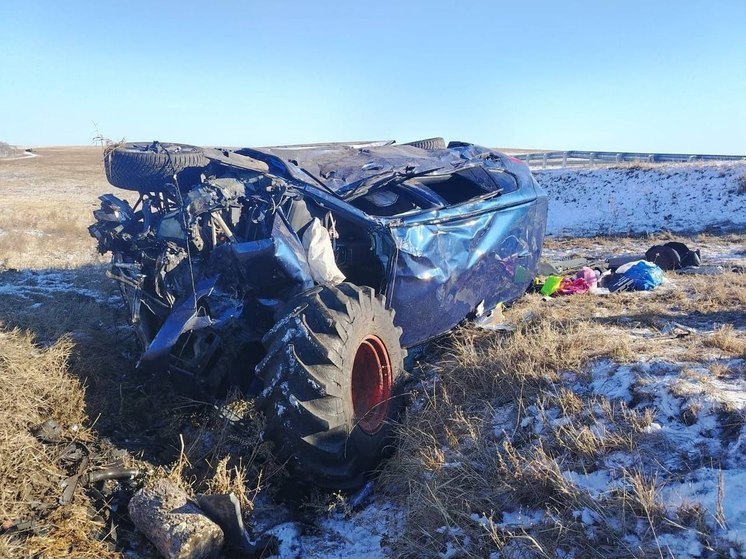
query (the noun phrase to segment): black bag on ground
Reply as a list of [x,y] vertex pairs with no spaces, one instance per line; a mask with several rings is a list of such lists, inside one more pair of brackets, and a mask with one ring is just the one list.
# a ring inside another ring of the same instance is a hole
[[665,243],[665,246],[672,248],[678,253],[681,261],[681,267],[691,267],[689,266],[697,267],[701,265],[700,249],[690,250],[684,243],[672,241]]
[[650,248],[645,254],[645,259],[657,265],[662,269],[667,271],[681,268],[681,259],[679,253],[671,247],[663,245],[657,245]]
[[699,249],[692,251],[682,242],[668,242],[663,245],[656,245],[650,248],[645,254],[645,259],[654,263],[664,270],[674,270],[686,267],[697,267],[701,265],[701,258]]

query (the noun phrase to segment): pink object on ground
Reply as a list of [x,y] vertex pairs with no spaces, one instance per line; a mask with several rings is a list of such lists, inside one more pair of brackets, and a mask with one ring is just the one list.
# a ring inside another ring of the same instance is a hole
[[581,272],[577,275],[583,278],[590,289],[596,288],[598,282],[598,278],[595,271],[588,267],[583,267]]
[[564,278],[559,288],[556,293],[563,295],[583,294],[589,291],[590,287],[584,278],[581,277],[576,279]]

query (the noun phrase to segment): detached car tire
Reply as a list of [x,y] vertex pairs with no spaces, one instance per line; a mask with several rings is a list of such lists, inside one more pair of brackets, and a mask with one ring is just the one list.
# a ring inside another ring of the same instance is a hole
[[104,157],[104,164],[107,180],[113,185],[122,189],[146,191],[160,191],[166,183],[173,182],[173,175],[187,171],[192,171],[196,174],[209,165],[209,160],[204,154],[201,148],[189,145],[168,143],[152,142],[154,143],[125,143],[107,152]]
[[365,474],[372,469],[386,452],[396,422],[400,417],[404,404],[401,392],[404,351],[400,345],[401,329],[393,326],[394,311],[385,308],[383,299],[370,288],[344,283],[337,286],[318,286],[292,300],[288,312],[262,339],[268,354],[257,367],[258,374],[264,379],[265,387],[260,400],[265,416],[265,437],[274,442],[276,456],[286,463],[294,474],[323,487],[335,489],[352,489],[363,483]]

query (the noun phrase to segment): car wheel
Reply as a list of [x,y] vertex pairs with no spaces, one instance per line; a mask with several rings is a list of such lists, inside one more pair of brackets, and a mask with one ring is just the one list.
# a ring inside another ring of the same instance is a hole
[[193,171],[196,175],[210,163],[200,147],[178,144],[154,142],[152,143],[126,143],[118,146],[105,153],[104,160],[105,171],[108,181],[114,186],[128,190],[155,191],[161,190],[166,183],[173,182],[173,175],[187,171]]
[[268,353],[256,370],[266,385],[259,402],[265,414],[265,437],[274,442],[276,454],[296,476],[326,488],[349,489],[359,486],[366,475],[385,454],[404,404],[401,392],[404,351],[400,345],[401,329],[393,326],[394,311],[385,308],[383,299],[370,288],[344,283],[337,286],[319,286],[297,297],[289,306],[290,312],[278,322],[262,340]]
[[426,139],[410,142],[403,144],[427,150],[431,150],[446,149],[446,145],[445,140],[441,137],[432,138]]

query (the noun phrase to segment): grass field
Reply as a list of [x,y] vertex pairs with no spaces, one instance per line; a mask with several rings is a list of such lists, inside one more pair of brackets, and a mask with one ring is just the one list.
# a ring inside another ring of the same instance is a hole
[[[746,273],[745,234],[675,237],[703,250],[704,261],[722,266],[719,275],[667,274],[669,283],[653,292],[549,299],[529,294],[504,312],[509,332],[488,332],[465,327],[427,347],[416,368],[422,379],[415,387],[396,453],[383,467],[370,502],[355,511],[346,496],[313,493],[299,502],[284,502],[291,486],[260,436],[261,421],[251,400],[234,393],[216,403],[178,390],[174,383],[134,369],[136,346],[119,301],[86,229],[100,194],[111,191],[103,176],[100,148],[39,148],[37,158],[0,162],[0,377],[0,414],[5,424],[0,437],[0,522],[0,557],[155,557],[155,551],[133,528],[126,515],[126,501],[141,480],[167,475],[191,491],[234,491],[241,497],[247,522],[280,538],[280,557],[491,557],[737,557],[746,550],[746,515],[738,491],[746,488]],[[636,253],[672,235],[547,240],[548,255]],[[116,463],[142,471],[138,479],[76,486],[71,502],[61,506],[62,482],[78,470],[82,452],[94,468]],[[50,419],[61,427],[55,436],[40,435],[37,428]]]
[[0,186],[3,203],[0,207],[0,267],[21,269],[58,268],[70,268],[99,261],[87,230],[94,209],[100,206],[96,198],[110,189],[103,172],[102,149],[94,147],[40,148],[34,150],[38,157],[15,160],[0,160]]

